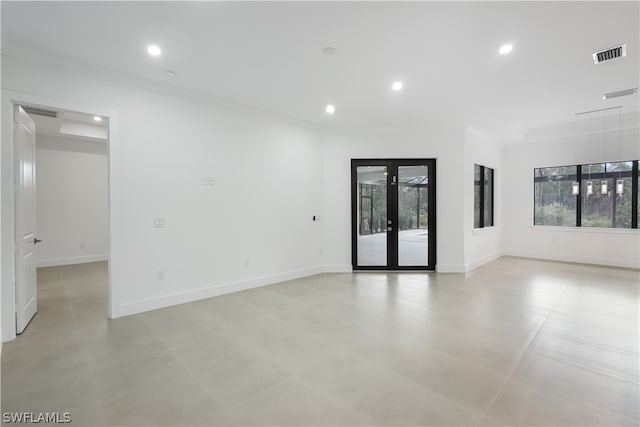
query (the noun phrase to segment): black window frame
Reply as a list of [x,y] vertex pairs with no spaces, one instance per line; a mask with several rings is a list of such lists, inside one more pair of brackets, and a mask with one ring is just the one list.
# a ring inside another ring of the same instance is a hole
[[[534,193],[532,222],[534,226],[546,227],[593,228],[595,227],[582,227],[582,205],[583,187],[582,183],[586,176],[590,176],[591,180],[596,180],[606,178],[612,178],[614,181],[614,189],[616,177],[631,177],[631,201],[632,205],[631,214],[631,228],[620,228],[612,226],[608,227],[598,227],[596,228],[616,229],[620,230],[629,229],[638,229],[638,202],[639,180],[638,171],[640,160],[620,160],[618,161],[608,161],[574,165],[576,164],[540,167],[533,170],[533,179]],[[536,170],[552,168],[558,168],[561,167],[576,167],[576,175],[566,176],[571,182],[579,182],[579,191],[576,197],[576,226],[568,226],[541,224],[536,224],[535,210],[536,206],[535,195],[535,189],[536,183],[546,181],[546,176],[536,176]],[[620,163],[626,163],[631,161],[632,165],[631,170],[615,172],[596,172],[589,174],[583,172],[586,166],[599,164]]]
[[[474,229],[486,228],[495,226],[495,184],[494,186],[495,178],[495,169],[474,163]],[[479,206],[479,226],[476,226],[475,221],[475,211],[476,207],[475,198],[475,184],[476,186],[475,171],[476,166],[480,168],[479,193],[479,197],[480,201]],[[490,175],[489,186],[491,190],[490,204],[491,208],[491,213],[488,224],[485,217],[485,208],[487,206],[487,198],[485,192],[485,171],[491,171]]]
[[[352,267],[354,271],[394,270],[398,271],[407,270],[420,270],[431,271],[436,269],[437,255],[437,214],[436,197],[437,192],[436,171],[437,161],[433,158],[403,159],[351,159],[351,219]],[[398,216],[397,207],[398,200],[397,187],[398,168],[404,166],[423,166],[428,166],[428,190],[427,195],[428,205],[428,254],[427,265],[412,266],[398,265]],[[387,221],[391,220],[391,224],[387,223],[385,229],[392,234],[387,238],[387,265],[363,266],[358,265],[358,250],[357,233],[359,229],[358,220],[358,185],[357,168],[363,166],[385,166],[387,170]]]

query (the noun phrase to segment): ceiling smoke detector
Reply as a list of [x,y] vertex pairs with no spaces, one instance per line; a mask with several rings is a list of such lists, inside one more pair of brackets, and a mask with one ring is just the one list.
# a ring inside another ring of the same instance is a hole
[[335,54],[337,50],[335,47],[327,46],[322,49],[323,54],[330,56]]
[[627,44],[623,44],[618,46],[596,52],[592,54],[595,65],[596,64],[609,61],[614,59],[626,57],[627,55]]

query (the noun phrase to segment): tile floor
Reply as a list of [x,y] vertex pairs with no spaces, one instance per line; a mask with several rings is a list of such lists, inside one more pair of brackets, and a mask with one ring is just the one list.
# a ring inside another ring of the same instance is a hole
[[100,263],[39,269],[39,312],[23,335],[4,345],[2,353],[2,411],[70,411],[74,425],[284,425],[638,425],[639,421],[639,271],[503,257],[469,274],[376,273],[324,274],[110,321],[106,319],[106,264]]

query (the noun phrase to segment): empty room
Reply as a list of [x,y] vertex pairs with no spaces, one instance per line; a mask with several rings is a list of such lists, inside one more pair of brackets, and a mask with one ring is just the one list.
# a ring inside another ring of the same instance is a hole
[[116,426],[637,426],[640,422],[640,98],[640,2],[550,2],[261,2],[1,1],[0,330],[2,423]]

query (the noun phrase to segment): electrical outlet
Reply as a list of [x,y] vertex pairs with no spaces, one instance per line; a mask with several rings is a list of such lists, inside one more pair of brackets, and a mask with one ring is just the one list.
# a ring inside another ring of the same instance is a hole
[[165,224],[164,218],[155,218],[153,223],[155,228],[162,228],[166,225]]
[[244,266],[248,267],[248,265],[249,267],[251,263],[250,258],[245,258],[244,262]]
[[164,280],[165,278],[165,272],[162,270],[158,270],[157,273],[157,280]]
[[86,246],[84,242],[81,242],[80,244],[80,248],[83,249],[85,249]]

